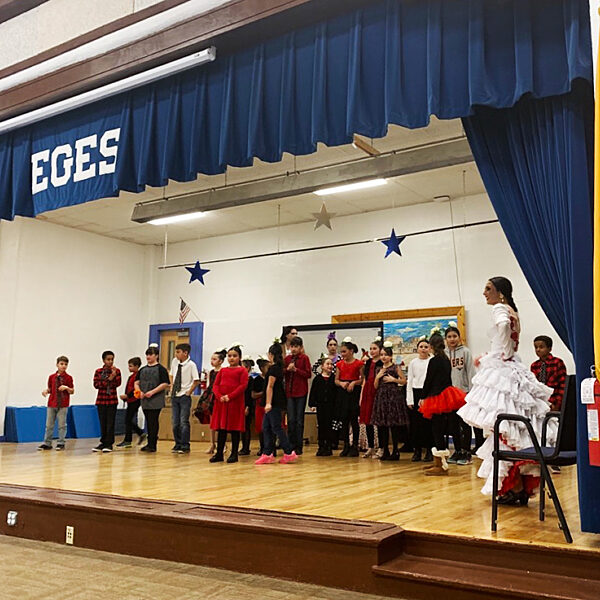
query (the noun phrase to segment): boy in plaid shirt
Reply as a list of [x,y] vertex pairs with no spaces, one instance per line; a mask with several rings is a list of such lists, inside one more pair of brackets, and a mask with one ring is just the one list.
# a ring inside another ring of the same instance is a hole
[[117,389],[121,384],[121,374],[119,369],[114,366],[114,352],[107,350],[102,353],[103,366],[95,371],[93,381],[94,388],[98,390],[96,402],[97,409],[100,422],[101,434],[100,444],[93,449],[94,452],[112,452],[114,441],[114,434],[116,413],[118,404]]
[[534,338],[534,348],[539,360],[532,363],[530,368],[533,373],[540,382],[554,389],[554,392],[550,398],[551,408],[552,411],[560,411],[563,397],[566,377],[566,368],[564,363],[559,357],[554,357],[551,353],[553,342],[551,338],[547,336],[542,335]]

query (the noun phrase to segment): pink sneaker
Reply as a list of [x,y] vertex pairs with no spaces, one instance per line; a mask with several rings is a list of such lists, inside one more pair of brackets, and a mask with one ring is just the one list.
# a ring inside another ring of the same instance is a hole
[[298,457],[294,450],[291,454],[284,454],[282,458],[278,461],[282,464],[287,464],[292,463],[296,461]]
[[256,460],[254,464],[256,465],[269,464],[275,463],[275,459],[273,455],[269,455],[263,454]]

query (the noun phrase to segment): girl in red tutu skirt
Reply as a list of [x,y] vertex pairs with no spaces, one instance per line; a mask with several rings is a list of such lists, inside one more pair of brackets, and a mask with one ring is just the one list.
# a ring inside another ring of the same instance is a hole
[[360,413],[359,417],[360,423],[366,425],[366,430],[368,449],[362,458],[375,458],[376,454],[375,449],[375,427],[372,423],[372,416],[375,397],[376,393],[375,384],[375,379],[377,372],[383,365],[380,357],[383,347],[383,343],[380,337],[377,337],[370,345],[369,353],[370,357],[365,363],[363,370],[363,376],[364,384],[361,391],[360,406]]
[[445,345],[443,336],[435,332],[428,341],[433,355],[428,364],[427,373],[423,387],[423,393],[424,399],[420,401],[419,411],[427,418],[432,420],[434,447],[432,451],[434,458],[434,464],[423,472],[429,476],[439,476],[448,475],[448,467],[447,458],[449,454],[447,445],[446,436],[451,434],[454,440],[456,452],[462,452],[461,441],[461,426],[456,411],[465,404],[465,392],[452,386],[451,373],[451,364],[445,353]]

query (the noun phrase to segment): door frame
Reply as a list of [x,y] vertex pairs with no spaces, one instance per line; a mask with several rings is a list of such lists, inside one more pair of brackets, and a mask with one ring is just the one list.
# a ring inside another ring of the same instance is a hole
[[[189,333],[190,344],[192,348],[190,357],[196,364],[200,372],[202,368],[203,346],[203,335],[204,323],[200,321],[181,323],[156,324],[149,325],[149,344],[153,343],[160,344],[160,335],[161,331],[170,330],[178,330],[187,329]],[[162,365],[170,372],[171,365]]]

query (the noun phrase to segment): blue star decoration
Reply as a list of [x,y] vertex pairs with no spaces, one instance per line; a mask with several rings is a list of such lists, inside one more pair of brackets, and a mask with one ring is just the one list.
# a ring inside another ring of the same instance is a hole
[[386,253],[384,258],[387,258],[391,253],[396,253],[400,256],[402,256],[400,249],[400,245],[404,240],[407,236],[402,236],[398,237],[395,232],[394,228],[393,228],[389,239],[382,240],[382,242],[387,248]]
[[211,270],[201,268],[199,261],[196,261],[194,267],[184,267],[189,271],[191,275],[189,282],[190,283],[196,280],[205,285],[204,280],[204,275]]

